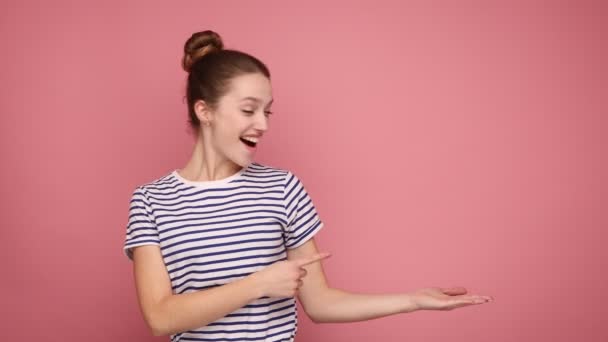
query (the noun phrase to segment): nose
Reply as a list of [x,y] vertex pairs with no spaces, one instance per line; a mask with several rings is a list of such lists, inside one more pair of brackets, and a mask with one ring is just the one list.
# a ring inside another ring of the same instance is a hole
[[255,124],[255,129],[260,132],[265,132],[268,128],[268,120],[270,120],[266,117],[265,113],[260,114],[262,115],[258,115]]

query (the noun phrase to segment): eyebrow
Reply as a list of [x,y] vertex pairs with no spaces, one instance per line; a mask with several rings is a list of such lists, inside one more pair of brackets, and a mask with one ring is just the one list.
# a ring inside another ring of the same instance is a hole
[[[256,102],[262,102],[262,100],[258,98],[250,96],[246,97],[240,100],[243,101],[248,100],[252,100]],[[274,99],[271,99],[269,103],[267,104],[269,105],[273,103]]]

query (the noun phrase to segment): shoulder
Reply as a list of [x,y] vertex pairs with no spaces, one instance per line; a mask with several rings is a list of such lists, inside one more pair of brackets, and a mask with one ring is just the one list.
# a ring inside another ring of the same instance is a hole
[[143,183],[141,183],[134,188],[134,192],[140,192],[146,194],[150,192],[154,193],[155,192],[161,189],[167,188],[172,186],[177,181],[173,175],[173,170],[161,176]]
[[254,162],[249,165],[247,172],[249,176],[257,181],[270,182],[278,181],[282,187],[284,191],[289,191],[289,189],[299,186],[301,182],[297,175],[291,170],[285,168]]
[[249,165],[247,170],[249,174],[258,175],[265,175],[273,177],[282,177],[280,178],[285,179],[292,174],[289,170],[275,166],[272,166],[267,164],[263,164],[256,162],[254,162]]

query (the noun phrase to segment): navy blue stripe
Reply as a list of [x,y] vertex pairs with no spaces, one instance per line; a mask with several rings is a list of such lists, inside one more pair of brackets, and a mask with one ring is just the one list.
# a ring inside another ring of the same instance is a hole
[[[192,263],[179,267],[171,269],[168,268],[169,272],[178,272],[186,268],[196,266],[202,266],[220,263],[224,263],[244,260],[261,258],[261,259],[265,258],[274,257],[283,254],[287,250],[283,249],[280,252],[268,254],[264,254],[232,258],[209,261],[208,262]],[[286,258],[276,260],[279,261],[286,259]]]
[[[137,239],[139,239],[143,237],[153,237],[157,238],[159,236],[156,234],[138,234],[136,238]],[[158,239],[155,239],[156,242],[159,242]]]
[[[280,191],[267,191],[262,193],[248,192],[241,192],[223,196],[214,196],[199,198],[190,195],[181,197],[186,198],[194,198],[192,199],[185,199],[177,202],[171,203],[162,203],[163,206],[176,206],[185,203],[201,202],[202,201],[211,203],[201,206],[196,207],[214,207],[221,206],[233,203],[240,202],[247,200],[258,200],[262,199],[275,200],[280,199],[273,197],[260,197],[261,195],[276,194],[283,193]],[[253,197],[238,198],[233,200],[228,201],[218,202],[216,200],[233,198],[239,196],[243,196],[246,195],[255,195]],[[170,210],[179,210],[184,207],[176,207],[174,208],[170,208]]]
[[[289,203],[288,202],[287,208],[292,208],[292,210],[289,212],[288,217],[291,217],[294,209],[295,211],[298,207],[299,206],[297,202],[298,202],[302,199],[297,197],[299,196],[304,197],[306,194],[303,188],[300,188],[299,192],[293,197]],[[293,205],[293,209],[291,204],[295,201],[297,201],[295,205]]]
[[[131,221],[129,222],[129,226],[132,226],[139,223],[144,223],[149,225],[153,225],[152,224],[150,220],[134,220],[136,221]],[[141,214],[144,215],[146,214]]]
[[[144,205],[145,207],[146,203],[143,198],[135,197],[134,197],[130,200],[130,204],[136,203],[140,203]],[[144,195],[140,193],[137,194],[143,197]],[[133,205],[132,207],[134,207]]]
[[[169,253],[163,254],[164,257],[167,258],[177,254],[186,253],[184,252],[199,250],[203,250],[216,247],[236,245],[241,245],[246,243],[259,242],[268,242],[280,240],[283,241],[282,238],[260,238],[258,239],[253,239],[236,241],[220,243],[201,246],[196,246],[182,249]],[[164,251],[167,248],[163,246],[162,250]],[[268,248],[267,246],[263,248]]]
[[[239,233],[208,236],[193,239],[181,240],[176,242],[172,244],[165,245],[164,248],[166,249],[182,244],[200,241],[206,241],[220,239],[230,237],[238,237],[247,235],[258,234],[266,234],[264,233],[272,234],[276,234],[278,230],[252,230],[248,231]],[[189,232],[195,234],[199,234],[202,232],[200,231]],[[168,238],[164,238],[159,241],[165,241]],[[179,235],[185,235],[184,233]],[[174,238],[175,236],[170,237]]]
[[217,342],[221,342],[244,341],[254,341],[265,340],[269,337],[274,337],[274,336],[283,334],[291,332],[295,329],[291,328],[286,330],[271,334],[257,338],[248,338],[244,337],[240,338],[218,338],[214,339],[206,338],[182,337],[182,340],[191,341],[196,341]]
[[277,172],[275,171],[263,172],[252,170],[250,170],[250,172],[245,173],[244,176],[255,178],[262,178],[277,177],[281,176],[285,174],[285,172]]
[[[251,227],[259,226],[261,224],[259,223],[255,223],[253,224],[249,224],[235,225],[227,227],[223,227],[215,228],[204,229],[204,232],[215,232],[220,231],[231,230],[240,228]],[[168,231],[172,231],[184,228],[193,227],[199,227],[204,226],[199,223],[195,224],[182,225],[177,227],[167,228],[163,229],[163,235],[167,233]],[[166,237],[169,239],[176,235],[172,235],[174,236]],[[264,217],[257,217],[260,218],[266,218]],[[181,234],[183,233],[178,233]]]
[[[136,238],[136,236],[133,236],[134,233],[140,231],[151,231],[149,230],[155,231],[155,227],[149,226],[148,227],[144,227],[134,228],[130,227],[127,232],[128,237],[129,236],[132,236],[132,238]],[[158,236],[157,232],[154,236]]]
[[136,209],[145,210],[147,209],[145,208],[147,207],[134,205],[130,207],[130,211],[132,211]]
[[[280,198],[266,197],[248,197],[246,198],[242,198],[220,203],[212,204],[208,204],[196,206],[186,206],[175,208],[157,209],[153,209],[151,213],[155,213],[155,211],[165,211],[167,212],[187,209],[208,208],[212,207],[225,206],[234,203],[250,201],[255,200],[259,201],[264,200],[268,200],[275,201],[280,200]],[[196,199],[192,200],[182,201],[182,203],[185,202],[191,203],[192,202],[200,202],[200,199]],[[162,217],[162,215],[154,215],[157,217]],[[224,208],[220,210],[225,210]]]
[[[255,195],[257,196],[275,193],[283,193],[280,191],[274,190],[262,191],[258,192],[252,191],[237,191],[225,195],[205,196],[201,196],[207,193],[211,193],[215,192],[224,193],[228,192],[228,190],[236,190],[241,188],[240,186],[238,187],[234,187],[230,189],[218,188],[213,188],[201,190],[194,192],[189,193],[186,195],[173,198],[158,198],[154,196],[149,196],[149,198],[156,201],[160,204],[167,205],[173,205],[180,204],[186,201],[182,201],[174,203],[167,203],[173,201],[182,197],[196,197],[195,201],[206,200],[213,200],[229,198],[237,196],[246,195]],[[270,187],[264,187],[267,188],[274,188],[277,186],[272,186]]]
[[277,312],[285,310],[290,308],[291,307],[295,306],[295,302],[290,303],[290,304],[268,311],[256,313],[232,313],[227,315],[226,317],[244,317],[259,316]]
[[294,241],[293,240],[289,240],[294,242],[288,243],[288,247],[291,247],[298,244],[301,240],[308,236],[311,231],[314,231],[321,222],[322,221],[319,221],[311,227]]
[[289,321],[278,324],[272,325],[264,328],[258,329],[249,329],[227,330],[205,331],[193,331],[189,332],[190,334],[209,335],[217,334],[234,333],[234,334],[239,333],[256,333],[268,330],[282,327],[293,324],[294,320]]
[[199,279],[201,278],[196,278],[192,277],[181,283],[172,285],[172,289],[174,290],[188,284],[196,282],[202,283],[214,281],[218,280],[222,280],[236,278],[242,278],[247,276],[253,273],[254,272],[245,272],[247,273],[234,274],[230,274],[225,276],[221,276]]
[[254,321],[254,320],[227,322],[217,322],[208,324],[208,326],[228,326],[232,325],[251,324],[265,324],[273,320],[276,320],[285,318],[290,316],[294,316],[294,312],[290,312],[288,313],[283,315],[277,316],[263,320]]
[[298,230],[302,228],[307,226],[311,221],[316,220],[318,219],[317,215],[312,215],[314,216],[311,216],[304,222],[298,224],[294,227],[298,227],[297,228],[293,230],[294,235],[298,235],[299,234],[295,234]]
[[[179,236],[186,233],[180,233],[170,236],[166,236],[167,232],[178,230],[185,228],[192,227],[199,227],[198,232],[209,232],[221,230],[227,230],[241,227],[245,227],[259,225],[262,223],[254,223],[246,225],[241,225],[226,227],[208,229],[202,228],[206,225],[218,225],[236,222],[245,221],[249,221],[259,219],[280,219],[273,216],[250,216],[246,217],[221,221],[209,221],[202,223],[200,218],[196,218],[173,221],[173,223],[180,222],[199,221],[199,222],[171,227],[164,227],[164,223],[159,225],[162,230],[164,236],[163,239],[170,239],[174,237]],[[240,215],[239,213],[234,215]]]
[[[285,186],[285,190],[289,189],[289,191],[287,191],[285,195],[285,199],[289,198],[291,194],[297,187],[299,183],[298,181],[295,181],[294,182],[295,176],[292,174],[291,174],[289,179]],[[291,184],[294,180],[293,187]]]
[[[264,190],[276,188],[277,187],[281,187],[280,181],[275,180],[263,182],[266,183],[275,183],[271,185],[251,185],[253,184],[236,186],[229,188],[215,188],[201,189],[194,187],[186,188],[178,187],[173,188],[174,191],[155,192],[150,194],[162,196],[162,199],[155,196],[150,196],[151,199],[159,199],[159,201],[170,201],[175,200],[181,197],[190,197],[194,196],[202,198],[210,198],[202,195],[206,193],[217,192],[236,191],[243,189],[260,189]],[[242,182],[246,182],[256,184],[251,180],[245,180]],[[261,194],[265,192],[257,192]],[[193,188],[197,191],[192,191]],[[178,195],[176,196],[169,196],[171,195]],[[237,191],[233,195],[238,193]]]
[[[283,206],[275,204],[269,203],[264,203],[262,204],[258,203],[254,203],[256,204],[242,205],[227,208],[223,208],[209,211],[187,211],[183,213],[179,214],[169,214],[159,215],[155,217],[159,220],[166,217],[180,217],[188,215],[203,215],[215,213],[221,213],[230,210],[246,208],[263,206],[264,207],[279,207],[283,208]],[[166,222],[171,222],[170,220]]]
[[[224,271],[241,269],[250,268],[261,266],[267,266],[275,263],[277,261],[269,261],[269,262],[250,264],[241,265],[205,270],[193,270],[176,277],[172,277],[171,280],[173,283],[182,278],[189,275],[196,274],[205,274]],[[184,283],[177,284],[173,287],[180,287],[186,282],[182,282]],[[195,279],[198,281],[203,281],[199,279]]]
[[[310,213],[314,210],[314,206],[310,205],[308,211],[304,212],[303,213],[299,212],[298,216],[293,220],[292,225],[300,226],[302,224],[298,224],[298,220],[299,221],[305,218]],[[299,209],[305,208],[307,206],[301,206],[303,207]],[[313,215],[313,217],[315,216],[317,215]]]
[[127,217],[130,219],[137,216],[142,216],[146,218],[148,218],[147,214],[136,212],[134,212]]
[[[265,180],[258,179],[263,177],[249,177],[253,179],[245,179],[247,178],[234,180],[234,183],[253,183],[251,182],[267,184],[274,183],[279,183],[274,186],[280,186],[282,187],[281,181],[284,179],[282,178],[275,179]],[[283,175],[273,175],[272,177],[281,177]],[[271,178],[271,177],[267,177],[267,178]]]
[[[218,228],[208,229],[202,228],[208,224],[215,224],[215,222],[211,222],[209,223],[188,225],[189,227],[193,227],[198,226],[201,228],[196,230],[187,231],[169,236],[166,236],[161,239],[164,241],[173,239],[179,237],[194,234],[207,233],[225,230],[231,230],[243,227],[248,227],[263,226],[264,223],[268,224],[268,222],[259,222],[245,225],[225,227],[226,228]],[[278,219],[273,217],[255,217],[258,218],[263,218]],[[283,224],[287,224],[283,219],[280,220]],[[272,222],[273,227],[278,223]],[[251,220],[249,218],[242,220]],[[284,226],[279,224],[280,228]]]
[[187,190],[188,188],[178,180],[174,179],[170,182],[169,182],[162,186],[148,185],[147,188],[149,193],[152,194],[158,195],[159,194],[163,194],[170,190],[181,191]]
[[211,253],[200,254],[187,256],[167,262],[165,262],[167,266],[190,259],[194,259],[203,257],[207,257],[225,254],[229,254],[249,251],[262,250],[268,250],[277,248],[282,246],[285,247],[283,242],[275,246],[271,246],[253,247],[237,249],[232,250],[222,251]]
[[149,243],[147,242],[158,244],[158,241],[156,240],[133,240],[125,244],[125,248],[129,248],[133,246],[132,245],[143,243]]
[[[253,308],[266,307],[264,306],[269,305],[273,306],[284,302],[295,300],[293,297],[287,297],[289,298],[284,298],[268,302],[269,303],[259,304],[249,304],[244,307],[245,308]],[[271,298],[269,297],[263,297],[266,298]]]

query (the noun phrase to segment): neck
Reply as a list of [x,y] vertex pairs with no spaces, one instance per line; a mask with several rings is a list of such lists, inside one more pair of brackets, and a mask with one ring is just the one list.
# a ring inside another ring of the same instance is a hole
[[230,160],[220,156],[212,148],[210,142],[205,143],[202,134],[198,134],[198,137],[194,146],[191,157],[187,164],[178,172],[182,177],[194,181],[212,181],[226,178],[238,172],[242,167]]

